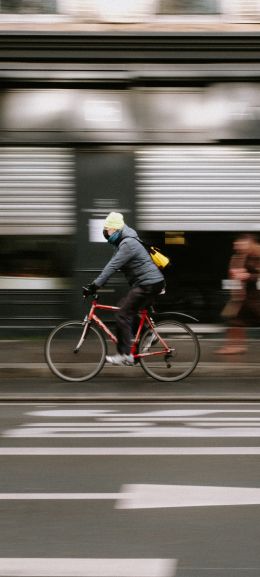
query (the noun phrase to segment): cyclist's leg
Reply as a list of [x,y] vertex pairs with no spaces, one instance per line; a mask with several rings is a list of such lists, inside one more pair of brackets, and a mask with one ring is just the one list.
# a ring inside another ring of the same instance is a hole
[[118,352],[115,356],[107,356],[106,359],[109,363],[117,365],[134,364],[134,359],[131,353],[131,341],[133,334],[133,324],[135,317],[140,309],[152,303],[156,295],[159,294],[164,286],[164,281],[153,285],[145,285],[132,288],[124,298],[119,302],[119,309],[116,315],[117,348]]
[[106,357],[106,361],[114,365],[134,365],[134,358],[131,352],[131,341],[133,334],[132,328],[134,319],[139,309],[145,301],[144,292],[141,287],[136,287],[131,289],[125,297],[119,302],[119,309],[116,315],[117,351],[119,352],[115,355]]
[[148,285],[146,292],[146,297],[144,305],[146,307],[153,305],[154,302],[157,296],[161,294],[166,285],[165,286],[165,281],[161,281],[158,283],[156,283],[152,285]]
[[152,304],[155,298],[161,291],[164,286],[164,281],[150,285],[144,285],[130,289],[130,290],[126,296],[119,304],[119,310],[116,316],[116,325],[118,344],[118,352],[121,354],[130,354],[131,347],[132,329],[135,317],[140,309]]
[[142,306],[144,306],[145,300],[145,294],[142,287],[135,287],[129,291],[127,295],[119,303],[119,310],[116,315],[116,331],[118,343],[117,346],[118,352],[121,354],[125,354],[129,355],[131,348],[131,340],[133,336],[133,324],[135,317]]

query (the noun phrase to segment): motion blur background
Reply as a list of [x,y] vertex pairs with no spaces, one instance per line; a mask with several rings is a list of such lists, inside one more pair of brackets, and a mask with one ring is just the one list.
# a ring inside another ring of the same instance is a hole
[[[166,274],[168,290],[159,307],[164,310],[173,309],[194,315],[202,322],[211,324],[220,322],[220,314],[228,294],[223,288],[234,237],[239,232],[260,231],[260,1],[253,0],[0,0],[0,336],[46,331],[65,317],[82,314],[80,287],[93,279],[112,253],[101,236],[103,219],[111,209],[123,212],[127,223],[137,228],[142,238],[160,246],[173,262]],[[104,290],[104,301],[115,302],[124,291],[124,281],[119,274],[112,278]]]

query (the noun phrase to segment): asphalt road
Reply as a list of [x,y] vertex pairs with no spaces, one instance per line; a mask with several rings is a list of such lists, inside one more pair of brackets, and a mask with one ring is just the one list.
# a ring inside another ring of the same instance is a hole
[[150,577],[260,577],[260,523],[260,477],[259,473],[260,403],[177,403],[20,403],[0,404],[0,576],[29,576]]
[[174,383],[167,383],[159,382],[143,374],[137,375],[135,368],[130,367],[125,369],[117,368],[108,375],[104,372],[89,382],[81,383],[67,383],[51,375],[49,378],[37,376],[15,378],[2,376],[0,383],[0,400],[48,401],[53,400],[82,401],[95,400],[101,401],[112,400],[131,401],[167,400],[171,401],[180,400],[227,400],[231,401],[244,400],[260,401],[260,367],[254,370],[247,365],[243,370],[239,364],[220,371],[218,366],[213,365],[203,374],[197,371],[182,381]]
[[223,339],[208,338],[200,334],[201,358],[194,372],[184,380],[173,383],[159,382],[148,376],[138,365],[134,367],[112,367],[106,364],[99,375],[91,380],[81,383],[71,383],[61,380],[52,374],[44,359],[44,344],[42,340],[33,339],[13,341],[1,341],[0,352],[0,401],[5,399],[44,400],[135,400],[207,400],[260,400],[260,372],[259,339],[248,339],[248,352],[243,355],[219,355],[215,353],[223,343]]

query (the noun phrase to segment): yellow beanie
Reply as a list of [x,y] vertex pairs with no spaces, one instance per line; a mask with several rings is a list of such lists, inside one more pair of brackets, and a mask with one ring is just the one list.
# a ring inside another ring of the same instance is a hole
[[119,230],[123,228],[124,224],[124,219],[122,214],[117,212],[110,212],[107,217],[104,224],[104,228],[107,229],[113,228]]

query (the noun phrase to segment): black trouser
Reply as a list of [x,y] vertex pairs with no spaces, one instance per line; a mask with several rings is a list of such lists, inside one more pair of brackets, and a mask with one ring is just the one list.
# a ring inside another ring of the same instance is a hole
[[161,291],[165,285],[165,281],[159,281],[161,282],[150,285],[145,285],[137,287],[131,289],[126,296],[119,302],[118,306],[120,307],[118,312],[116,315],[116,329],[118,342],[117,347],[119,354],[130,354],[132,334],[132,327],[135,316],[141,308],[151,305],[154,299]]

